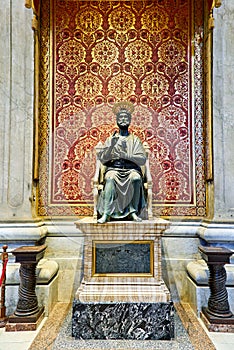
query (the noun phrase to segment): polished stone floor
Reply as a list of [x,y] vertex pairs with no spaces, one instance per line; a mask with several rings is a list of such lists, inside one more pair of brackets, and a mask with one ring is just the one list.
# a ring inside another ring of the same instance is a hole
[[3,327],[0,330],[0,350],[58,350],[62,349],[71,350],[75,349],[80,350],[118,350],[155,350],[159,349],[168,350],[229,350],[234,349],[234,334],[224,333],[215,333],[207,332],[200,320],[197,319],[188,304],[176,305],[175,325],[176,333],[175,341],[139,341],[109,340],[103,341],[99,340],[89,341],[74,340],[70,335],[71,323],[71,305],[62,303],[58,303],[54,308],[49,318],[45,318],[36,331],[28,332],[5,332]]

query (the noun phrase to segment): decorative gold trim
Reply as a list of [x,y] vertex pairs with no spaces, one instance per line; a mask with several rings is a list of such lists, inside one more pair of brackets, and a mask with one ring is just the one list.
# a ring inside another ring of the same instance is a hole
[[[212,38],[214,25],[213,10],[209,10],[207,5],[205,6],[204,27],[204,89],[205,91],[204,108],[206,123],[206,181],[213,181],[213,129],[212,121],[213,117],[212,102],[212,53],[213,49],[212,44]],[[213,8],[214,3],[213,1],[212,8]]]
[[32,8],[32,0],[25,0],[25,7],[29,9]]
[[[25,7],[29,9],[30,9],[32,8],[34,15],[35,13],[38,17],[39,13],[39,7],[40,1],[30,0],[25,0]],[[38,4],[35,7],[35,3]]]
[[[135,241],[129,240],[95,240],[93,241],[92,242],[92,277],[154,277],[154,241],[152,240],[133,240]],[[96,244],[130,244],[149,244],[150,246],[150,272],[148,273],[96,273]]]
[[34,153],[33,170],[33,179],[38,181],[39,177],[39,121],[39,76],[40,54],[39,31],[39,2],[37,8],[35,5],[34,0],[25,0],[25,7],[29,9],[31,8],[33,11],[32,25],[32,29],[34,32],[34,145],[33,149]]
[[205,2],[204,11],[204,77],[204,94],[205,98],[204,103],[204,108],[206,124],[206,175],[207,185],[206,183],[207,191],[207,218],[212,220],[214,213],[214,195],[213,172],[213,97],[212,90],[213,92],[212,84],[213,86],[212,77],[212,65],[213,43],[213,31],[215,24],[214,22],[213,11],[214,8],[219,8],[222,4],[222,0],[213,0],[211,7],[207,7],[207,2]]
[[215,0],[214,3],[215,3],[213,7],[216,7],[217,8],[221,6],[222,4],[222,0]]
[[[63,213],[60,215],[63,215],[67,217],[71,217],[69,213],[73,211],[73,208],[80,207],[83,209],[81,210],[77,211],[81,216],[85,212],[82,207],[86,207],[86,205],[88,209],[91,206],[82,204],[77,204],[77,203],[73,205],[69,204],[69,206],[67,205],[61,204],[53,204],[49,203],[47,195],[47,191],[51,194],[49,191],[48,186],[48,182],[51,180],[46,179],[47,188],[45,189],[43,186],[41,194],[45,190],[46,195],[45,196],[40,194],[39,197],[39,213],[45,217],[49,217],[51,215],[55,214],[56,217],[61,217],[58,213]],[[41,165],[42,173],[45,168],[47,168],[45,166],[43,158],[45,159],[44,154],[47,150],[45,146],[46,142],[46,140],[41,141],[41,138],[40,140],[41,145],[40,147],[40,151],[42,155],[40,160],[43,160],[43,164]],[[186,215],[187,211],[190,215],[189,214],[189,218],[192,218],[191,213],[193,214],[195,218],[200,219],[198,218],[205,215],[203,214],[199,214],[195,217],[195,212],[196,208],[192,205],[191,206],[192,209],[194,207],[194,211],[190,210],[190,205],[185,204],[185,208],[186,206],[186,211],[185,216],[182,217],[188,218]],[[35,176],[34,177],[36,181],[38,178],[38,162],[35,161],[34,166],[34,172]],[[168,216],[174,215],[173,214],[173,210],[171,210],[170,207],[174,207],[174,205],[167,204],[166,203],[165,208],[169,208],[168,212]],[[40,120],[43,115],[44,111],[42,113],[42,109],[43,107],[46,111],[49,108],[47,103],[43,103],[41,104],[46,106],[44,107],[39,106],[41,107],[40,116]],[[164,212],[164,206],[159,204],[154,204],[155,211],[157,210],[155,209],[162,207],[162,211]],[[41,60],[41,69],[42,71],[45,65],[44,62],[45,58],[43,54],[43,60]],[[178,215],[176,211],[175,219],[177,216],[181,217],[180,213],[182,213],[178,209]],[[47,95],[47,97],[41,96],[41,98],[43,101],[49,98]],[[60,211],[60,207],[65,207],[64,212]],[[41,2],[41,7],[42,5],[44,9],[44,3],[48,3],[46,2]],[[42,182],[41,180],[40,185],[44,180],[43,176],[42,178],[41,176]],[[180,207],[184,207],[184,205],[182,204],[177,206]],[[47,51],[51,53],[51,51],[52,47]],[[41,124],[45,124],[45,120],[43,120]],[[53,12],[50,7],[50,13],[52,13]],[[42,42],[42,48],[44,45],[43,40]],[[41,78],[42,82],[40,83],[43,84],[43,79]],[[38,142],[34,142],[36,143],[38,147]],[[38,153],[36,152],[35,152],[35,156]],[[49,87],[47,86],[47,89],[51,88]],[[204,180],[202,180],[203,182],[203,186],[204,184]],[[48,56],[51,57],[50,53]],[[34,0],[35,4],[37,2]],[[50,32],[51,30],[53,28],[50,28]],[[44,73],[40,74],[44,75]],[[48,84],[48,80],[47,78],[47,82]],[[30,2],[29,0],[28,3]],[[36,156],[35,158],[36,161]],[[93,214],[88,214],[91,215]]]
[[39,34],[38,27],[38,21],[35,15],[34,16],[34,22],[36,22],[33,28],[34,30],[34,157],[33,172],[34,180],[38,180],[39,178],[39,76],[40,54]]

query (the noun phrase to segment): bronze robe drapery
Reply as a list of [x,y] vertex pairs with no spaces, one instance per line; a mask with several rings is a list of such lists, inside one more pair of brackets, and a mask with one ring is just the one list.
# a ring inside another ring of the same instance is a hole
[[115,137],[118,137],[118,140],[110,154],[109,150],[111,146],[111,137],[107,139],[103,148],[98,154],[98,157],[102,163],[106,166],[104,177],[104,187],[99,197],[97,208],[100,215],[104,213],[113,218],[123,218],[134,212],[138,215],[146,204],[144,194],[142,173],[141,172],[141,167],[146,163],[146,154],[140,139],[136,136],[132,134],[126,136],[122,136],[116,133]]

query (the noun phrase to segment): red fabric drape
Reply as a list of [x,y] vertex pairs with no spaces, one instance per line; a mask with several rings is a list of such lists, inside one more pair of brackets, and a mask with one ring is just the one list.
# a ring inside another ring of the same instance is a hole
[[2,283],[6,275],[6,268],[8,260],[7,258],[3,263],[3,267],[2,272],[0,279],[0,288],[2,285]]

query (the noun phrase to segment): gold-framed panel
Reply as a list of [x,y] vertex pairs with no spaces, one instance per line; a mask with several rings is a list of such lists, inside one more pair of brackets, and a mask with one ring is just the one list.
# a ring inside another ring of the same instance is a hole
[[[152,240],[100,240],[93,240],[92,243],[92,277],[154,277],[154,241]],[[119,245],[119,244],[123,245],[130,244],[149,244],[150,248],[149,250],[150,252],[150,260],[149,273],[131,273],[133,272],[127,273],[113,273],[115,272],[107,273],[98,273],[96,270],[96,259],[97,257],[96,252],[97,244],[115,245],[115,244]]]
[[[48,122],[47,118],[50,110],[52,110],[48,96],[44,93],[51,85],[51,81],[47,69],[49,65],[51,73],[51,51],[53,47],[52,42],[47,42],[47,38],[51,32],[52,25],[50,17],[50,25],[46,26],[42,26],[42,34],[41,49],[44,53],[41,61],[40,98],[40,126],[39,130],[40,137],[39,160],[35,157],[35,165],[34,178],[39,181],[38,186],[38,214],[45,217],[49,216],[58,217],[62,216],[71,217],[75,215],[81,217],[92,214],[92,201],[86,200],[85,204],[68,200],[64,203],[53,203],[51,199],[51,181],[50,164],[47,159],[51,157],[51,148],[50,141],[51,135],[48,135]],[[195,161],[197,163],[202,160],[202,166],[196,167],[194,174],[196,173],[196,191],[195,188],[195,182],[193,182],[193,194],[194,192],[193,204],[189,203],[185,205],[179,202],[163,203],[156,201],[153,203],[154,213],[156,215],[175,217],[192,217],[197,218],[207,216],[206,207],[205,178],[203,162],[204,150],[203,140],[194,141],[199,147],[199,153]],[[48,12],[51,16],[53,12],[53,1],[48,2],[43,3],[43,13]],[[199,4],[197,6],[197,1],[191,1],[192,6],[191,11],[197,14],[199,9]],[[202,119],[202,113],[196,111],[197,119],[197,125],[203,126]],[[191,22],[190,30],[193,38],[194,34],[193,31],[198,29],[194,27],[193,16],[188,18]],[[203,135],[202,127],[198,136]],[[193,40],[191,40],[191,50],[193,50]],[[37,168],[37,164],[40,164],[40,169]],[[45,23],[48,17],[43,19]],[[199,63],[201,57],[198,57]],[[202,0],[198,2],[202,4]],[[47,134],[43,131],[47,130]],[[37,173],[40,173],[39,178]],[[47,79],[44,79],[45,75]]]

